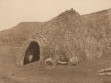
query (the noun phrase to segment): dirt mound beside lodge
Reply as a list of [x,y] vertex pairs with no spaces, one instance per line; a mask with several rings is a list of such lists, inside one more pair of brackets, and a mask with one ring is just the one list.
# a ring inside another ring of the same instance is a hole
[[89,27],[89,33],[92,33],[94,37],[99,37],[94,34],[96,34],[100,35],[101,40],[103,40],[102,43],[103,46],[104,44],[103,49],[103,57],[105,55],[106,56],[110,55],[111,51],[110,53],[111,47],[111,9],[107,9],[109,10],[105,10],[94,13],[89,14],[81,16],[84,18],[84,22],[87,27],[88,29]]
[[13,46],[19,45],[21,46],[20,50],[23,50],[16,56],[19,56],[20,60],[23,60],[28,46],[29,46],[32,41],[36,41],[39,45],[40,49],[40,61],[44,61],[47,58],[51,57],[55,59],[59,59],[62,56],[64,56],[70,59],[72,56],[76,56],[81,60],[87,59],[92,60],[99,58],[107,54],[108,56],[110,52],[110,46],[111,26],[111,10],[105,10],[98,12],[86,15],[81,15],[74,10],[72,9],[70,10],[68,10],[62,13],[56,17],[46,22],[42,23],[21,23],[13,28],[5,31],[1,31],[0,34],[1,34],[0,39],[1,44],[3,44],[7,45],[13,44]]

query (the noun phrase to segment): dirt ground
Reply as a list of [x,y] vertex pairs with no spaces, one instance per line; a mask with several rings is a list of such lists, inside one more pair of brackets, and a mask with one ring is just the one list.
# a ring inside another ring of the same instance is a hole
[[10,47],[4,46],[5,47],[0,47],[0,83],[111,83],[111,76],[99,76],[97,71],[100,69],[104,68],[111,67],[111,57],[107,57],[100,59],[97,61],[84,61],[79,64],[75,66],[59,66],[61,65],[53,66],[39,65],[38,62],[36,62],[20,67],[16,66],[15,62],[16,58],[17,48]]

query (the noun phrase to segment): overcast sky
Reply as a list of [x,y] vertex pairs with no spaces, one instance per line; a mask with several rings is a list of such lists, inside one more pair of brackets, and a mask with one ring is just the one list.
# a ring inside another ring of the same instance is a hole
[[85,14],[98,11],[111,8],[111,0],[0,0],[0,30],[7,29],[12,27],[18,24],[18,23],[26,21],[26,22],[35,21],[45,21],[49,20],[54,17],[56,16],[67,9],[67,10],[71,8],[75,9],[75,10],[81,14]]

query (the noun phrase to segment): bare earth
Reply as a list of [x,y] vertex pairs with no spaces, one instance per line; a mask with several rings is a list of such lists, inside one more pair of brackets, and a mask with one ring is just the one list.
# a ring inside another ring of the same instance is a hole
[[82,62],[79,64],[75,66],[54,66],[38,65],[38,62],[32,63],[25,66],[21,67],[16,66],[15,63],[16,58],[17,48],[10,47],[4,46],[5,47],[0,47],[0,83],[111,83],[111,76],[99,76],[97,71],[100,69],[110,67],[111,65],[111,57],[108,57],[100,59],[101,60],[91,62],[87,61]]

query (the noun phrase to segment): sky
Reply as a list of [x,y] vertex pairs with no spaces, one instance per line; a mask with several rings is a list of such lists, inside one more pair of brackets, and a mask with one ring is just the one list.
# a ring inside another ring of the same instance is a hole
[[6,29],[11,28],[21,22],[41,22],[49,20],[58,15],[62,12],[65,12],[63,11],[68,10],[72,8],[78,12],[78,13],[82,15],[84,14],[88,14],[94,12],[96,12],[102,10],[111,8],[111,0],[0,0],[0,31]]

